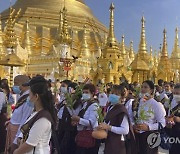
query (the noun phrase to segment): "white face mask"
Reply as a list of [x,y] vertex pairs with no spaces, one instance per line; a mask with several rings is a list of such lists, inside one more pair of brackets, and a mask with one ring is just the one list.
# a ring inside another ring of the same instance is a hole
[[173,98],[177,101],[175,102],[180,102],[180,95],[173,95]]
[[61,90],[60,88],[61,93],[67,93],[68,91],[67,92],[67,87],[61,87]]
[[144,98],[146,95],[146,97],[150,97],[150,94],[148,93],[140,93],[139,96],[139,98]]
[[82,99],[86,101],[91,99],[91,95],[89,94],[87,94],[83,93],[82,95]]

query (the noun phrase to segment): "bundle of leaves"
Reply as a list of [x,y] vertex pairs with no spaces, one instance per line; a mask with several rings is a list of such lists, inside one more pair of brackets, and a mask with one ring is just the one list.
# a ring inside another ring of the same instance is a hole
[[76,92],[72,94],[70,93],[66,93],[65,96],[66,103],[67,107],[69,107],[72,111],[73,109],[74,104],[80,97],[81,99],[82,94],[82,90],[84,86],[84,84],[80,84],[80,85],[76,87],[75,91]]

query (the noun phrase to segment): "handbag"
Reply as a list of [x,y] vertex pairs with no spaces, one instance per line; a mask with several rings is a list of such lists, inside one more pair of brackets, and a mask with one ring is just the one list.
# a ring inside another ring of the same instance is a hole
[[158,130],[160,134],[161,141],[160,146],[162,149],[169,150],[171,147],[172,146],[171,143],[168,142],[168,139],[169,137],[162,125],[163,124],[159,123],[158,128]]
[[80,130],[76,136],[75,141],[78,147],[87,148],[91,148],[95,146],[95,144],[96,140],[92,137],[93,128],[91,122],[92,121],[89,121],[91,129],[92,130],[87,130],[86,131],[87,127],[83,127],[85,128],[81,131]]

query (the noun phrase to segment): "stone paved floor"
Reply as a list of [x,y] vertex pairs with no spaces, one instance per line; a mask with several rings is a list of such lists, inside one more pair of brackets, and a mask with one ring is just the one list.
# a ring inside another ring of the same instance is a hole
[[[161,149],[163,148],[159,148],[159,154],[168,154],[170,153],[166,150]],[[104,148],[104,144],[101,144],[100,151],[99,149],[99,154],[105,154],[103,152]]]

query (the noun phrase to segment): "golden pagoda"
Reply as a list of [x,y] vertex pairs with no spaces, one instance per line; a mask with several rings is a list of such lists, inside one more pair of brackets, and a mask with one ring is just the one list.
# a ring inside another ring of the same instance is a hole
[[148,53],[147,52],[147,47],[145,31],[145,20],[144,15],[141,20],[141,36],[140,40],[139,49],[137,54],[134,60],[131,64],[130,66],[132,71],[133,71],[132,80],[133,82],[136,81],[140,83],[144,82],[143,81],[148,79],[149,77],[150,72],[149,63],[150,57]]
[[[107,33],[107,28],[101,23],[98,20],[92,13],[88,6],[85,4],[84,0],[66,0],[64,3],[64,0],[18,0],[12,7],[17,13],[17,10],[22,9],[18,21],[14,25],[14,29],[18,39],[20,45],[22,47],[21,51],[16,51],[20,53],[25,50],[29,54],[28,58],[24,58],[27,63],[27,74],[32,76],[37,74],[41,74],[46,76],[50,75],[54,70],[56,74],[59,73],[59,78],[66,78],[66,76],[62,75],[63,64],[59,62],[63,52],[68,52],[67,58],[73,60],[73,57],[77,57],[76,63],[73,63],[69,72],[69,78],[71,79],[78,80],[78,78],[84,79],[89,76],[91,65],[91,59],[95,59],[93,55],[95,55],[104,42],[104,37]],[[5,10],[2,14],[2,20],[4,26],[6,21],[9,17],[9,11]],[[84,50],[84,49],[88,47],[89,57],[88,59],[80,55],[85,55]],[[86,25],[86,28],[83,27]],[[76,77],[73,75],[76,74]]]
[[171,59],[172,69],[174,73],[174,80],[175,82],[179,82],[180,81],[180,77],[179,72],[180,74],[180,54],[179,41],[179,37],[178,33],[179,31],[178,27],[176,27],[175,32],[175,37],[174,46],[171,56],[170,61]]
[[163,41],[163,45],[161,53],[160,61],[158,65],[157,77],[158,81],[159,79],[163,79],[165,81],[169,81],[173,80],[173,77],[174,73],[172,71],[171,64],[168,56],[167,45],[167,35],[166,35],[167,33],[165,28],[163,32],[164,36]]
[[105,83],[109,83],[110,82],[118,84],[120,81],[120,79],[121,75],[119,71],[120,71],[120,67],[124,66],[123,65],[123,60],[121,56],[119,45],[119,44],[116,39],[114,31],[114,11],[115,7],[113,3],[112,3],[110,7],[110,20],[109,31],[107,39],[107,42],[103,51],[102,51],[103,53],[101,57],[99,58],[98,62],[99,66],[103,71],[103,77],[101,76],[98,77],[98,79],[102,79],[103,78],[105,79]]
[[[133,40],[128,48],[125,44],[125,35],[123,35],[121,43],[119,43],[115,36],[114,27],[114,4],[112,3],[110,7],[110,20],[109,29],[106,28],[93,14],[89,7],[85,4],[84,0],[17,0],[13,6],[1,13],[0,17],[0,58],[1,60],[8,55],[8,51],[5,49],[13,47],[15,53],[20,59],[25,66],[21,68],[14,68],[14,74],[26,74],[32,76],[39,74],[43,75],[47,78],[69,79],[82,82],[81,81],[88,77],[96,84],[99,82],[107,83],[111,82],[117,84],[125,80],[132,82],[137,81],[141,83],[145,80],[149,79],[157,83],[157,79],[163,79],[167,81],[173,80],[179,83],[180,61],[180,53],[178,35],[178,28],[176,28],[176,36],[173,50],[170,60],[168,57],[166,35],[166,30],[164,30],[164,36],[163,47],[158,53],[150,47],[150,51],[148,52],[147,47],[145,27],[145,17],[143,16],[141,20],[141,33],[139,47],[137,55],[133,48]],[[7,70],[0,66],[0,76],[4,78],[3,74],[7,74]]]
[[175,37],[174,47],[172,52],[171,57],[172,68],[174,71],[177,70],[179,71],[180,69],[180,54],[179,41],[178,30],[179,32],[178,28],[176,28],[175,33],[176,34]]

